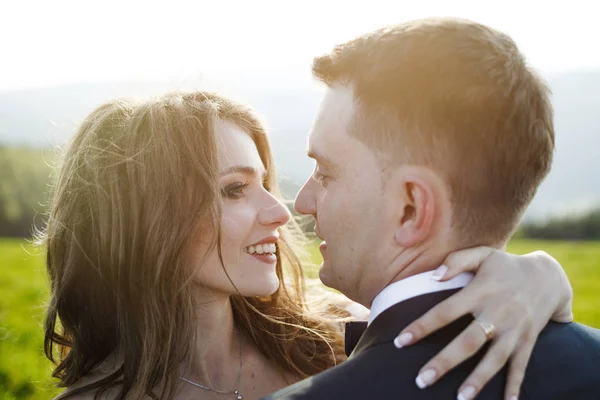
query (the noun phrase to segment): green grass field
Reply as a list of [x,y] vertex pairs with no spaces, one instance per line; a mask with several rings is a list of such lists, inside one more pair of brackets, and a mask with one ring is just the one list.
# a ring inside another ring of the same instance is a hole
[[42,257],[32,254],[35,250],[24,240],[1,239],[0,244],[0,400],[17,399],[47,399],[58,393],[55,389],[53,392],[50,380],[51,364],[43,355],[43,337],[42,324],[44,312],[44,306],[48,293],[47,279]]
[[[45,303],[48,293],[47,281],[43,260],[26,241],[2,239],[0,243],[0,400],[19,399],[48,399],[59,392],[52,388],[52,382],[49,378],[52,366],[43,355],[43,346],[42,323]],[[509,247],[509,251],[520,254],[539,249],[547,251],[560,261],[567,272],[575,292],[574,309],[576,321],[588,324],[600,328],[600,242],[577,243],[516,240]],[[317,262],[320,257],[316,246],[311,246],[308,251],[312,261]],[[314,268],[307,272],[310,277],[317,277],[317,272]]]

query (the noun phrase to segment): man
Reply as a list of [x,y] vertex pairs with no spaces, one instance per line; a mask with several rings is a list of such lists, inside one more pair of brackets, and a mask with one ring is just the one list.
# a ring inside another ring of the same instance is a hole
[[[271,399],[369,399],[398,398],[457,399],[503,399],[506,370],[502,370],[483,388],[469,384],[470,373],[486,353],[485,348],[442,378],[434,366],[417,369],[443,349],[465,327],[476,341],[493,339],[494,326],[466,316],[415,345],[396,349],[410,341],[410,333],[396,339],[396,334],[429,309],[465,286],[472,277],[464,273],[442,284],[435,281],[433,273],[452,250],[480,245],[503,249],[551,165],[554,142],[553,113],[546,85],[528,66],[510,37],[474,22],[452,19],[427,19],[382,29],[336,47],[332,53],[314,60],[313,75],[329,87],[309,137],[309,156],[316,160],[315,172],[299,193],[294,206],[299,213],[314,215],[316,234],[325,241],[320,246],[324,261],[319,274],[323,283],[344,293],[351,299],[371,309],[370,322],[348,361],[330,370],[275,393]],[[522,398],[543,399],[592,399],[600,393],[600,331],[577,324],[549,324],[537,340],[521,391]],[[490,351],[486,357],[507,357]]]

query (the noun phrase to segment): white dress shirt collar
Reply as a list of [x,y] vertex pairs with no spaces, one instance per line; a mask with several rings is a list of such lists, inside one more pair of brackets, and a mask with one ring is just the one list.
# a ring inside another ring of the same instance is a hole
[[441,282],[432,279],[434,271],[429,271],[415,275],[409,277],[393,283],[384,288],[375,298],[372,303],[368,324],[370,324],[376,317],[389,308],[401,302],[420,295],[464,287],[472,280],[474,275],[471,273],[462,273],[447,281]]

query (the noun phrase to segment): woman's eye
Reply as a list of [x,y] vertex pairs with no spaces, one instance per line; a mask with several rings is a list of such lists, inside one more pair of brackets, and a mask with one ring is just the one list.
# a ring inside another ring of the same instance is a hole
[[238,182],[231,184],[222,189],[222,193],[223,197],[230,199],[241,199],[244,195],[244,191],[249,185],[248,181],[244,183]]

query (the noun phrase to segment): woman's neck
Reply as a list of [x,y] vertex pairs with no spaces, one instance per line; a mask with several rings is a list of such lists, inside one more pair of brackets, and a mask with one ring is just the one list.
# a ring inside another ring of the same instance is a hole
[[211,388],[221,390],[231,390],[238,384],[237,379],[241,363],[240,357],[243,352],[243,336],[237,332],[235,327],[231,302],[228,296],[218,297],[199,300],[197,306],[198,319],[197,324],[197,340],[193,349],[193,354],[184,365],[181,373],[182,377]]
[[[222,391],[240,390],[245,400],[259,399],[297,381],[300,377],[286,371],[275,362],[270,360],[257,350],[251,342],[236,326],[234,322],[232,304],[229,296],[219,299],[215,296],[207,300],[206,298],[196,301],[198,319],[197,323],[198,329],[197,339],[192,357],[182,365],[181,376],[198,384]],[[182,380],[181,385],[181,399],[201,398],[213,399],[228,399],[233,397],[224,396],[209,392],[190,384]]]

